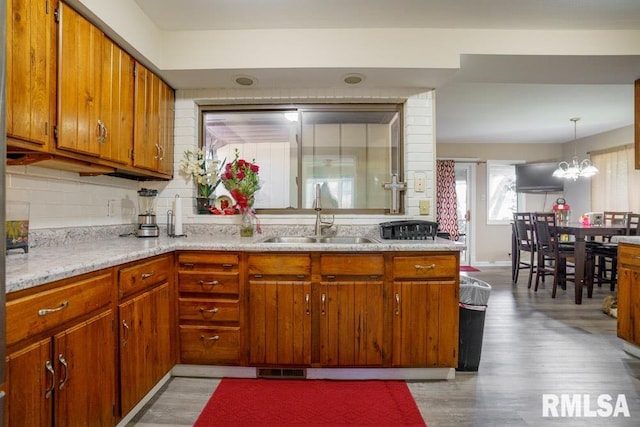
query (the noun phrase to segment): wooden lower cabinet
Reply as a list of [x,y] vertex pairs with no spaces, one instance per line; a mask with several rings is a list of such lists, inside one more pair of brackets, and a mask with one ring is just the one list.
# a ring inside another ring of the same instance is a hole
[[384,298],[384,259],[382,254],[351,255],[340,254],[336,255],[320,255],[320,273],[321,279],[319,284],[320,302],[319,318],[320,344],[320,365],[329,367],[348,366],[380,366],[384,364],[386,354],[384,328],[385,303]]
[[180,362],[186,364],[204,364],[241,365],[247,362],[243,350],[245,348],[243,332],[244,316],[241,302],[244,296],[244,286],[241,286],[239,268],[240,258],[238,253],[226,252],[186,251],[177,253],[178,282],[179,352]]
[[7,330],[6,387],[5,426],[62,426],[115,425],[116,382],[115,321],[112,305],[113,297],[113,277],[110,271],[101,271],[76,278],[64,280],[56,286],[46,287],[22,297],[9,296],[6,308]]
[[162,255],[131,263],[118,268],[118,310],[120,383],[120,415],[124,416],[168,373],[175,363],[175,308],[173,286],[174,256],[170,254]]
[[289,365],[306,366],[311,363],[311,256],[307,254],[288,254],[284,255],[262,254],[250,254],[247,260],[249,295],[249,364],[254,365]]
[[7,383],[8,390],[5,417],[5,426],[54,426],[114,425],[115,389],[116,370],[114,346],[115,338],[113,331],[114,314],[110,309],[67,329],[50,338],[42,340],[9,354],[7,358]]
[[617,305],[618,307],[617,336],[634,345],[640,346],[640,245],[635,245],[620,243],[618,250],[618,290],[617,294],[618,298]]
[[122,415],[127,414],[155,385],[174,366],[173,348],[171,336],[173,303],[170,290],[169,283],[164,283],[146,292],[118,305],[120,336],[120,402]]
[[459,298],[458,257],[453,255],[394,256],[393,265],[393,345],[392,364],[396,367],[456,367],[458,356],[458,326],[459,322],[458,305]]

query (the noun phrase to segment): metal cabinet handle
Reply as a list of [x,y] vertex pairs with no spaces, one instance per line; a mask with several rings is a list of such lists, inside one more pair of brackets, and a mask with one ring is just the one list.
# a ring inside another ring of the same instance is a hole
[[201,280],[198,282],[201,287],[210,286],[208,287],[212,288],[220,283],[219,282],[218,280],[207,281]]
[[141,275],[142,279],[146,279],[152,277],[155,273],[156,272],[152,271],[148,273],[144,273]]
[[219,312],[219,309],[217,308],[210,309],[206,309],[202,307],[200,307],[199,310],[200,313],[209,313],[214,314]]
[[226,268],[230,268],[233,267],[233,264],[228,263],[224,263],[223,262],[222,267]]
[[47,388],[45,391],[45,397],[46,399],[50,398],[52,394],[55,387],[55,372],[52,364],[50,360],[45,361],[45,368],[51,377],[51,387]]
[[427,265],[421,265],[417,264],[413,267],[418,270],[423,269],[428,270],[436,268],[436,264],[434,262],[433,264]]
[[400,294],[398,293],[395,294],[396,307],[395,314],[398,315],[400,314]]
[[217,335],[212,336],[210,337],[206,337],[203,335],[200,336],[201,341],[216,341],[220,339],[221,338]]
[[164,160],[164,150],[159,144],[155,144],[156,149],[157,153],[155,157],[155,159],[159,160],[160,161]]
[[38,314],[39,316],[43,316],[60,311],[68,307],[69,303],[68,299],[67,301],[63,301],[59,307],[55,308],[50,308],[42,309],[38,310]]
[[126,346],[129,340],[130,334],[130,328],[125,319],[124,320],[123,318],[122,323],[125,333],[122,335],[124,335],[123,342],[123,347]]
[[105,124],[99,119],[98,118],[97,125],[97,139],[98,143],[106,143],[107,131]]
[[194,268],[195,266],[195,264],[193,263],[182,263],[182,267],[183,266],[186,268]]
[[321,294],[321,314],[324,315],[325,315],[325,308],[326,296],[325,294]]
[[64,378],[62,378],[59,382],[59,389],[62,390],[64,386],[67,382],[69,378],[69,374],[68,365],[66,361],[66,360],[62,354],[59,354],[58,359],[61,364],[64,368]]
[[305,294],[306,314],[306,315],[310,315],[310,294]]

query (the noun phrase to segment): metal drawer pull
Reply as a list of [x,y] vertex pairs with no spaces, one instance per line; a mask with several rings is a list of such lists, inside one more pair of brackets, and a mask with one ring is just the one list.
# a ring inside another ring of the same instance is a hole
[[230,268],[233,267],[233,264],[225,263],[221,265],[223,266],[222,267],[226,268]]
[[124,336],[123,343],[123,347],[126,346],[129,340],[129,330],[130,330],[129,326],[126,321],[126,320],[123,319],[122,322],[123,327],[125,331]]
[[156,273],[153,271],[149,273],[143,273],[141,277],[143,278],[141,279],[146,279],[151,277]]
[[217,335],[215,335],[211,337],[206,337],[203,335],[202,334],[200,338],[202,342],[203,341],[215,341],[220,339],[221,338]]
[[325,294],[321,294],[321,314],[324,315],[325,315],[325,308],[326,296]]
[[219,309],[217,308],[210,309],[206,309],[202,307],[199,308],[200,313],[210,313],[214,314],[219,312]]
[[395,314],[398,315],[400,314],[400,294],[396,293],[395,295],[396,307]]
[[45,361],[45,367],[48,373],[50,374],[51,378],[51,387],[46,389],[45,392],[45,398],[50,398],[54,389],[55,385],[55,372],[52,364],[50,360]]
[[60,311],[64,309],[69,306],[69,301],[67,300],[62,303],[59,307],[50,309],[42,309],[38,310],[38,315],[40,316],[44,316],[48,314]]
[[634,255],[630,258],[635,259],[640,259],[640,255]]
[[427,265],[421,265],[417,264],[413,267],[418,270],[423,269],[428,270],[436,268],[436,264],[434,262],[433,264]]
[[193,263],[182,263],[182,265],[186,268],[194,268],[195,266],[195,264]]
[[205,286],[209,286],[211,287],[215,286],[219,284],[219,281],[217,280],[208,281],[200,280],[198,283],[204,288]]
[[310,315],[310,294],[305,294],[306,311],[306,315]]
[[69,376],[68,375],[69,371],[68,370],[68,366],[66,360],[62,354],[59,354],[58,359],[61,364],[65,369],[64,376],[64,378],[60,380],[58,389],[62,390],[64,386],[68,380]]

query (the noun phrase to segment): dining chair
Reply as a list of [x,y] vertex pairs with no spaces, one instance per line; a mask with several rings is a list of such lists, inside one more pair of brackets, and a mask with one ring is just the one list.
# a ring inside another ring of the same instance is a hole
[[542,212],[533,214],[533,219],[536,241],[537,262],[536,273],[536,278],[534,291],[537,291],[541,279],[544,283],[545,276],[553,276],[552,298],[556,297],[558,284],[565,289],[567,281],[575,281],[574,276],[568,272],[567,266],[570,265],[570,261],[574,256],[574,245],[569,242],[564,242],[560,240],[559,235],[555,232],[556,218],[554,212]]
[[[515,268],[513,273],[513,283],[517,283],[520,269],[529,269],[528,282],[528,288],[531,288],[536,258],[536,249],[532,216],[531,212],[513,212],[513,223],[516,242],[514,255],[515,257],[514,264]],[[528,254],[526,258],[522,256]]]
[[[599,287],[604,283],[608,283],[612,292],[614,291],[617,283],[617,257],[618,243],[615,238],[610,241],[592,245],[590,250],[596,261],[590,274],[589,274]],[[632,213],[625,213],[624,221],[625,231],[625,235],[640,235],[640,214]]]

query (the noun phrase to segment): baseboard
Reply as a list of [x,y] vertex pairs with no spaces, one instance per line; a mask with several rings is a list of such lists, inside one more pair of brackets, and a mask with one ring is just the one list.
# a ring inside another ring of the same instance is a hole
[[[306,368],[306,379],[328,379],[363,380],[367,379],[426,380],[451,380],[455,379],[456,372],[454,368]],[[241,378],[257,378],[257,367],[210,366],[206,365],[183,365],[179,364],[174,366],[172,372],[173,376],[208,378],[234,377]]]
[[623,351],[637,358],[640,358],[640,347],[637,346],[628,342],[624,341],[623,344]]
[[172,376],[171,370],[159,381],[131,411],[115,426],[120,427],[126,427],[138,413],[158,392],[162,386],[167,383]]

